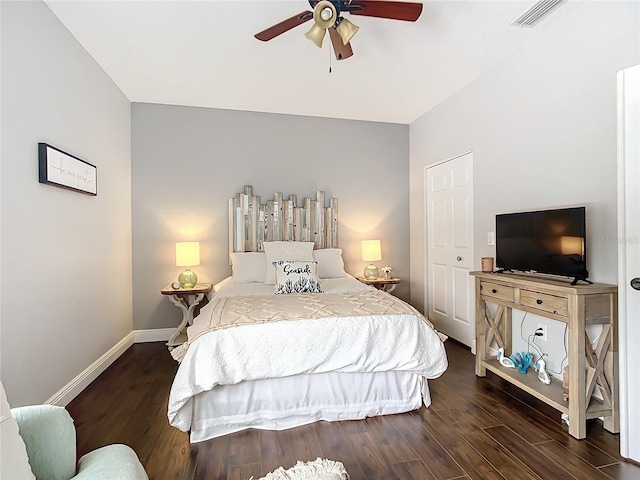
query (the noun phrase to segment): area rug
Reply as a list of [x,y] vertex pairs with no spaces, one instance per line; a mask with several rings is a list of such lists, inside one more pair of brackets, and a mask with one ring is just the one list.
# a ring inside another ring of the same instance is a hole
[[[349,480],[349,476],[344,466],[341,462],[325,459],[317,458],[316,460],[308,462],[298,461],[296,465],[288,469],[281,467],[263,477],[257,480]],[[249,480],[255,480],[252,476]]]

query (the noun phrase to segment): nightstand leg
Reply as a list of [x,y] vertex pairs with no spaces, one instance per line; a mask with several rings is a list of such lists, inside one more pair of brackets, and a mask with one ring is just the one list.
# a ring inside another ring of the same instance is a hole
[[182,333],[185,328],[193,323],[193,314],[194,310],[204,297],[204,293],[200,293],[192,296],[195,297],[190,302],[192,295],[173,295],[169,296],[169,300],[181,310],[183,315],[182,321],[174,331],[167,343],[167,346],[171,348],[181,344],[182,342],[177,341],[178,338]]

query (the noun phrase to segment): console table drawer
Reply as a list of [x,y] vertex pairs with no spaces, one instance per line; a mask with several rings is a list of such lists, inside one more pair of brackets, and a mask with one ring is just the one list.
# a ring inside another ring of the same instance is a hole
[[565,297],[560,297],[527,290],[521,290],[520,295],[520,304],[548,312],[564,316],[568,316],[568,299]]
[[504,300],[511,302],[514,302],[515,296],[515,289],[512,287],[502,285],[489,282],[481,282],[481,295],[492,297]]

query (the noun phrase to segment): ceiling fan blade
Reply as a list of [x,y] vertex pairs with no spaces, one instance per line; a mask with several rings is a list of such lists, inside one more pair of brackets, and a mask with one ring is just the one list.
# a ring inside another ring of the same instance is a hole
[[423,7],[422,3],[379,0],[353,0],[346,5],[344,10],[354,15],[359,15],[384,18],[392,19],[415,22],[421,15]]
[[353,55],[353,51],[350,43],[344,44],[340,36],[334,27],[328,29],[329,34],[335,54],[337,60],[343,60],[352,56]]
[[274,25],[254,35],[256,39],[266,42],[312,19],[313,17],[313,12],[309,11],[305,11],[296,15]]

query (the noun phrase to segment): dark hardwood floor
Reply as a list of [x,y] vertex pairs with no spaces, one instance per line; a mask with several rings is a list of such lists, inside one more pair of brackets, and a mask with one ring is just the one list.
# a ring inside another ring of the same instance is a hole
[[446,342],[450,367],[440,379],[430,381],[432,407],[404,414],[371,418],[362,421],[322,422],[280,432],[249,430],[190,446],[187,435],[168,425],[166,413],[169,391],[177,366],[162,343],[135,344],[67,407],[76,423],[79,455],[101,446],[113,443],[125,443],[135,448],[151,479],[219,479],[248,480],[252,475],[258,478],[280,466],[290,467],[298,460],[310,460],[320,457],[342,461],[353,480],[392,479],[515,479],[609,479],[640,480],[640,467],[619,457],[619,436],[607,433],[597,419],[589,423],[587,440],[578,441],[569,436],[556,411],[490,373],[483,380],[474,375],[474,358],[466,347],[450,340]]

